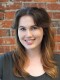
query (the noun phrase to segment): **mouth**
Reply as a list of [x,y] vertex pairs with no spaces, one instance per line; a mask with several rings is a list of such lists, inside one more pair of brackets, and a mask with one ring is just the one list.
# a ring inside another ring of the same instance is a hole
[[29,40],[25,40],[26,44],[30,45],[34,43],[33,42],[36,40],[34,39],[27,39]]

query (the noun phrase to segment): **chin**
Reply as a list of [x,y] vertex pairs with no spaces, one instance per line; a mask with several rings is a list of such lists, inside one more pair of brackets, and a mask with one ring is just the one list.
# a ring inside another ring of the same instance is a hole
[[36,48],[36,46],[26,46],[28,47],[25,46],[26,51],[27,50],[31,50]]

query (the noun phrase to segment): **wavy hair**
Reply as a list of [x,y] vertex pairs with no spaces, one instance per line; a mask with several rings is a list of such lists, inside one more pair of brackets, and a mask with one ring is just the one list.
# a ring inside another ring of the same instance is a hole
[[27,75],[29,75],[24,69],[24,68],[26,61],[27,59],[28,61],[28,58],[24,47],[20,42],[18,35],[18,31],[19,19],[23,16],[27,15],[32,17],[34,21],[34,22],[38,27],[42,27],[44,32],[43,41],[42,39],[41,45],[41,49],[42,55],[41,53],[42,59],[42,61],[43,67],[46,73],[53,78],[55,78],[57,74],[57,68],[54,60],[53,59],[54,45],[55,47],[54,41],[54,37],[53,33],[51,29],[51,25],[49,24],[51,24],[51,20],[48,14],[44,8],[30,7],[24,7],[26,8],[22,8],[17,11],[15,17],[15,19],[13,27],[16,31],[16,38],[17,48],[14,54],[13,55],[14,66],[13,71],[14,69],[14,74],[17,76],[21,76],[19,77],[23,76],[23,77]]

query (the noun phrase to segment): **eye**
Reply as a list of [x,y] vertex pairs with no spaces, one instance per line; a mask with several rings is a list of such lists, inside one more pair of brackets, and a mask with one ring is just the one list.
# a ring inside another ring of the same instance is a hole
[[36,26],[32,26],[33,31],[34,30],[38,29],[38,27]]
[[19,30],[23,31],[27,30],[24,28],[19,28]]

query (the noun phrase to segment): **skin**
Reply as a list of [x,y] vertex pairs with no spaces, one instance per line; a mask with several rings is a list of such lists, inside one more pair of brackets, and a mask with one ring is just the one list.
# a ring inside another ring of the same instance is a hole
[[43,31],[42,27],[39,27],[38,29],[37,25],[36,27],[32,17],[30,16],[25,16],[21,17],[21,19],[19,21],[19,26],[18,33],[19,39],[22,44],[25,48],[26,50],[37,49],[35,48],[39,49],[41,44],[41,42],[43,38]]
[[25,70],[29,73],[34,76],[39,76],[45,73],[44,72],[44,71],[41,60],[41,54],[40,56],[41,51],[40,50],[41,42],[43,38],[43,33],[44,35],[43,30],[43,28],[41,27],[37,27],[34,22],[33,18],[30,16],[24,16],[22,17],[21,17],[19,21],[18,32],[18,36],[21,43],[25,48],[29,59],[26,64],[25,66]]

